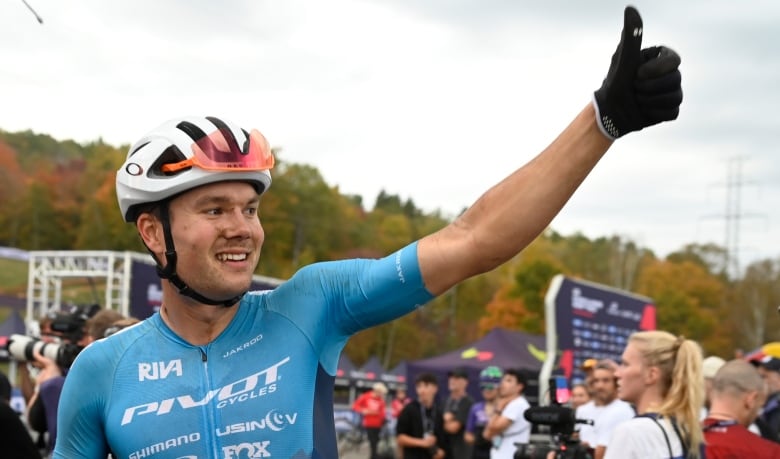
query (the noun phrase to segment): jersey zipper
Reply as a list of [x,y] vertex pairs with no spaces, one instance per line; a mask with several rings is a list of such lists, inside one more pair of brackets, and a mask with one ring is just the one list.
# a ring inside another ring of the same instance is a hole
[[[216,416],[215,412],[216,406],[214,400],[211,400],[203,406],[206,423],[204,435],[205,444],[212,445],[212,450],[211,457],[220,457],[219,450],[218,440],[216,436]],[[212,390],[210,382],[210,375],[208,365],[208,346],[204,347],[197,347],[200,353],[203,366],[204,376],[204,384],[205,394],[209,394]]]

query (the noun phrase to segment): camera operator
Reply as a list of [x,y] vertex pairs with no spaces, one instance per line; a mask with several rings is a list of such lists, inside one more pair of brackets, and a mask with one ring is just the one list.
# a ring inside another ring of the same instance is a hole
[[[65,358],[56,360],[42,355],[37,349],[33,352],[34,364],[39,370],[33,395],[28,403],[28,419],[31,427],[39,433],[39,446],[49,452],[53,450],[57,435],[57,416],[60,396],[68,369],[78,352],[95,340],[103,337],[106,328],[123,316],[113,310],[100,310],[98,305],[77,306],[67,313],[56,313],[51,320],[50,333],[60,338],[60,346],[70,346]],[[48,440],[44,442],[43,437],[48,431]]]
[[496,410],[483,431],[483,437],[493,442],[490,459],[513,459],[516,449],[515,443],[528,443],[530,438],[531,424],[525,419],[524,414],[530,405],[522,394],[526,384],[526,378],[519,369],[506,369],[502,377],[499,387],[499,395],[496,404]]

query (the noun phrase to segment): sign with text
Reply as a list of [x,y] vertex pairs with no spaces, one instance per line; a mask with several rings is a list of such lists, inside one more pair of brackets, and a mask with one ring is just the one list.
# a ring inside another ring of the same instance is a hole
[[607,286],[557,275],[552,281],[546,297],[546,320],[548,324],[548,339],[554,337],[557,345],[558,355],[558,367],[572,382],[581,381],[584,375],[580,369],[586,359],[611,359],[619,362],[629,336],[636,331],[645,330],[654,330],[656,326],[656,309],[652,299]]

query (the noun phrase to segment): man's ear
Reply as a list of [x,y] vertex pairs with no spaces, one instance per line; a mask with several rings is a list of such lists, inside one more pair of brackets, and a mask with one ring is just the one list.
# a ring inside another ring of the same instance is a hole
[[162,225],[160,221],[150,213],[141,213],[136,221],[136,226],[140,237],[149,250],[157,254],[165,252],[165,245]]

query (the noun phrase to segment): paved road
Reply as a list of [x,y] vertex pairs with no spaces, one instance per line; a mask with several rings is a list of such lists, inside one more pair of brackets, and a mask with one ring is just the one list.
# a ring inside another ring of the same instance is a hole
[[339,457],[342,459],[370,459],[369,454],[369,449],[367,441],[363,441],[359,446],[357,450],[353,449],[348,450],[341,453]]

